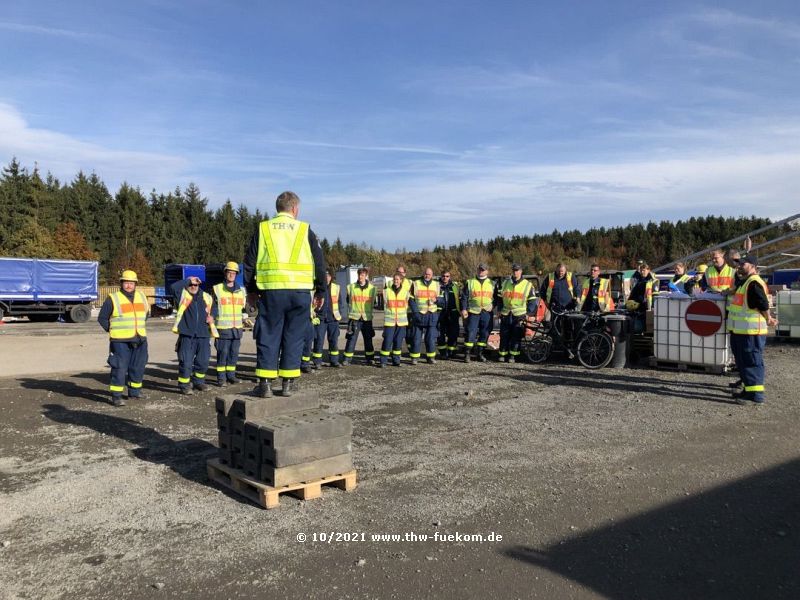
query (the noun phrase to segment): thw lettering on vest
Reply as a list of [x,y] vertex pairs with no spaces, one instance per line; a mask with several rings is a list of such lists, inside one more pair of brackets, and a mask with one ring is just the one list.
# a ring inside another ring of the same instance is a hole
[[294,230],[296,223],[281,222],[273,223],[271,225],[271,229]]

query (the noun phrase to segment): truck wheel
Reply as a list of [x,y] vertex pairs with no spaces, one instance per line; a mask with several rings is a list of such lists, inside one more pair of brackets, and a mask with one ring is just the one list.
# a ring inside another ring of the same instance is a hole
[[245,307],[245,313],[246,313],[248,317],[252,318],[256,317],[258,313],[258,309],[257,305],[250,305],[248,302]]
[[3,318],[5,313],[3,308],[4,307],[0,306],[0,320],[1,322]]
[[68,313],[69,321],[76,323],[82,323],[88,321],[91,315],[91,311],[88,305],[75,305],[70,308]]

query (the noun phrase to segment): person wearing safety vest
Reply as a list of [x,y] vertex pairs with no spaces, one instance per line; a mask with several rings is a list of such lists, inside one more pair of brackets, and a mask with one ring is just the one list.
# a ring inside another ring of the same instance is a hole
[[[412,296],[412,281],[407,276],[405,266],[401,263],[399,263],[396,268],[395,274],[400,275],[403,288]],[[415,333],[415,326],[413,318],[409,318],[409,322],[406,328],[405,339],[404,339],[409,353],[413,345],[413,341]],[[410,312],[408,317],[411,317]]]
[[415,331],[410,351],[411,363],[415,365],[421,354],[421,347],[424,339],[426,361],[430,364],[435,364],[436,348],[436,342],[438,334],[439,310],[443,305],[443,301],[440,296],[440,288],[439,283],[433,279],[433,269],[429,267],[425,269],[423,278],[413,283],[413,294],[418,310],[415,321]]
[[488,267],[484,262],[477,266],[476,276],[466,282],[461,298],[462,316],[465,321],[466,336],[465,345],[465,362],[470,363],[473,348],[477,346],[477,359],[485,363],[487,359],[484,354],[488,338],[493,326],[493,311],[495,303],[494,283],[488,276]]
[[124,270],[120,277],[120,291],[110,293],[102,306],[98,318],[98,323],[109,334],[110,342],[109,356],[107,362],[111,368],[111,380],[109,388],[111,395],[111,404],[115,406],[125,406],[123,395],[127,385],[128,399],[144,398],[142,393],[143,379],[148,356],[146,321],[149,315],[149,304],[145,295],[136,289],[138,277],[133,270]]
[[733,394],[737,404],[743,405],[752,402],[758,404],[764,403],[764,392],[765,372],[763,355],[768,329],[777,325],[777,321],[769,312],[768,288],[758,274],[757,261],[754,257],[746,256],[739,262],[738,273],[743,281],[733,294],[728,310],[728,319],[730,334],[730,344],[744,389]]
[[346,289],[346,300],[349,307],[348,324],[344,354],[343,365],[350,365],[354,356],[355,347],[360,333],[363,338],[365,360],[366,364],[371,364],[374,358],[373,338],[375,334],[372,320],[376,293],[376,289],[367,279],[369,271],[364,266],[357,270],[357,281],[348,285]]
[[549,274],[544,281],[541,290],[547,306],[551,312],[560,312],[572,310],[577,306],[577,300],[581,295],[581,290],[576,278],[572,273],[568,271],[566,265],[559,263],[554,272]]
[[236,384],[240,381],[236,376],[236,370],[243,331],[243,313],[247,296],[244,290],[236,281],[236,277],[239,271],[239,265],[232,261],[225,264],[224,275],[224,282],[218,284],[213,287],[214,299],[212,310],[219,336],[215,341],[217,353],[216,368],[219,387],[225,387],[228,383]]
[[304,344],[301,359],[301,372],[306,374],[314,372],[318,367],[312,360],[312,350],[313,344],[316,334],[316,327],[321,322],[313,307],[313,298],[310,302],[310,316],[304,338]]
[[338,345],[339,333],[339,323],[341,319],[342,312],[345,312],[344,300],[339,284],[333,281],[331,272],[326,269],[326,294],[323,306],[316,311],[319,321],[315,328],[315,338],[312,356],[315,364],[319,368],[322,364],[324,343],[327,336],[330,363],[331,367],[340,367]]
[[460,328],[460,298],[461,292],[459,283],[452,281],[450,270],[446,270],[441,273],[440,286],[441,308],[440,312],[438,346],[439,355],[443,358],[448,359],[454,356]]
[[254,391],[259,398],[273,395],[272,379],[282,377],[282,395],[290,396],[296,379],[300,376],[301,359],[311,301],[309,291],[314,290],[313,306],[317,310],[323,306],[325,295],[325,259],[317,237],[306,222],[298,220],[301,199],[294,193],[286,190],[276,198],[276,217],[260,223],[248,247],[244,261],[244,279],[251,306],[258,302],[258,315],[254,330],[257,354],[255,375],[260,380]]
[[580,285],[581,291],[578,306],[582,312],[604,312],[613,311],[615,307],[611,294],[610,283],[609,279],[600,277],[600,268],[598,264],[592,264],[590,267],[590,272],[588,277],[583,278]]
[[675,272],[670,282],[670,290],[675,289],[678,293],[690,294],[693,286],[693,279],[686,271],[686,264],[682,262],[675,263]]
[[712,264],[709,265],[700,283],[701,290],[716,293],[724,293],[729,290],[733,292],[735,288],[736,269],[732,266],[726,263],[724,250],[720,249],[715,249],[712,253]]
[[631,279],[631,291],[624,307],[631,312],[634,319],[633,326],[634,333],[640,333],[644,331],[646,327],[646,312],[653,309],[653,297],[657,292],[659,281],[651,272],[648,263],[642,262],[639,266],[637,271]]
[[202,282],[200,278],[194,276],[174,283],[171,288],[173,296],[178,299],[178,308],[174,325],[172,331],[179,336],[176,346],[179,361],[178,384],[180,393],[184,395],[193,395],[193,389],[201,392],[207,389],[205,378],[210,359],[210,339],[219,337],[211,312],[213,301],[212,296],[200,289]]
[[528,316],[534,314],[536,307],[536,296],[531,282],[523,278],[522,267],[519,263],[512,263],[511,268],[512,274],[510,278],[505,279],[498,290],[498,308],[501,316],[500,325],[500,331],[499,360],[509,363],[514,363],[520,354],[520,343],[523,331],[521,324]]
[[410,292],[410,286],[405,286],[401,275],[397,273],[393,277],[393,284],[384,290],[385,303],[384,310],[384,316],[383,339],[378,366],[382,368],[386,366],[391,356],[393,366],[401,366],[402,343],[404,339],[409,321],[409,309],[413,315],[417,313],[417,307],[413,297]]

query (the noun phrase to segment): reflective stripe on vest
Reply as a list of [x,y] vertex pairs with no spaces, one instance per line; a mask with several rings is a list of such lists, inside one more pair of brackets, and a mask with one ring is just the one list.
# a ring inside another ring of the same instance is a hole
[[408,326],[409,290],[401,285],[401,289],[397,292],[391,287],[384,289],[385,297],[384,326]]
[[527,314],[527,305],[531,292],[532,285],[528,280],[522,279],[515,283],[511,279],[507,279],[503,282],[502,293],[503,305],[501,311],[501,315],[513,314],[515,316],[521,316]]
[[246,299],[244,288],[240,288],[235,291],[230,290],[223,282],[213,287],[214,292],[217,299],[218,313],[216,320],[216,325],[218,329],[243,328],[242,315]]
[[[551,273],[549,276],[548,288],[546,292],[546,300],[549,305],[556,280],[557,277],[555,273]],[[573,274],[567,271],[565,277],[570,295],[574,300],[575,298],[573,283]]]
[[146,318],[149,310],[149,306],[145,295],[139,291],[134,291],[134,302],[130,301],[120,290],[109,295],[113,308],[109,323],[109,337],[114,340],[122,341],[133,339],[137,336],[146,337]]
[[336,282],[331,282],[330,287],[330,292],[332,307],[332,312],[335,320],[340,321],[341,317],[339,306],[340,286]]
[[706,277],[707,289],[713,292],[720,292],[728,289],[733,288],[735,280],[735,272],[733,268],[726,264],[719,272],[714,265],[709,266],[705,275]]
[[474,277],[467,282],[468,300],[468,312],[474,314],[479,314],[482,310],[491,311],[493,306],[494,284],[488,277],[482,281]]
[[[614,310],[614,306],[615,306],[610,294],[610,280],[605,278],[600,278],[596,299],[598,303],[599,310],[604,312]],[[588,277],[582,281],[582,284],[580,301],[581,309],[588,296],[589,289],[592,285],[592,279]]]
[[[186,310],[193,300],[193,296],[185,288],[182,291],[178,309],[174,325],[172,329],[173,333],[179,334],[179,324]],[[210,314],[210,312],[213,300],[210,294],[202,292],[206,307],[206,315]],[[218,338],[219,336],[216,326],[212,323],[208,324],[211,337]]]
[[348,285],[349,309],[348,318],[355,320],[372,320],[374,303],[376,292],[375,288],[371,283],[367,282],[366,287],[362,288],[356,283]]
[[[439,282],[432,280],[426,285],[423,280],[419,280],[414,283],[414,295],[420,314],[434,313],[439,310],[436,301],[440,293],[440,289]],[[433,302],[432,306],[429,302]]]
[[262,221],[259,228],[259,245],[256,269],[256,286],[262,290],[289,289],[313,290],[314,272],[314,263],[308,238],[309,225],[294,218],[287,213],[279,213],[275,218],[266,221]]
[[768,295],[768,289],[764,281],[757,275],[751,275],[736,291],[728,308],[729,330],[733,333],[747,335],[767,335],[768,331],[767,321],[758,310],[749,308],[747,304],[747,292],[750,284],[755,283],[760,284]]

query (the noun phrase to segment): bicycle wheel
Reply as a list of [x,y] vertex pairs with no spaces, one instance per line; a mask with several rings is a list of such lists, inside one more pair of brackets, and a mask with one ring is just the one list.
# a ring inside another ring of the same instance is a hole
[[603,331],[592,331],[582,336],[577,345],[576,350],[578,361],[585,367],[589,369],[596,369],[605,367],[610,362],[614,352],[614,340],[609,334]]
[[522,350],[529,362],[536,364],[544,362],[549,358],[552,350],[552,338],[545,335],[538,335],[530,339],[522,341]]

